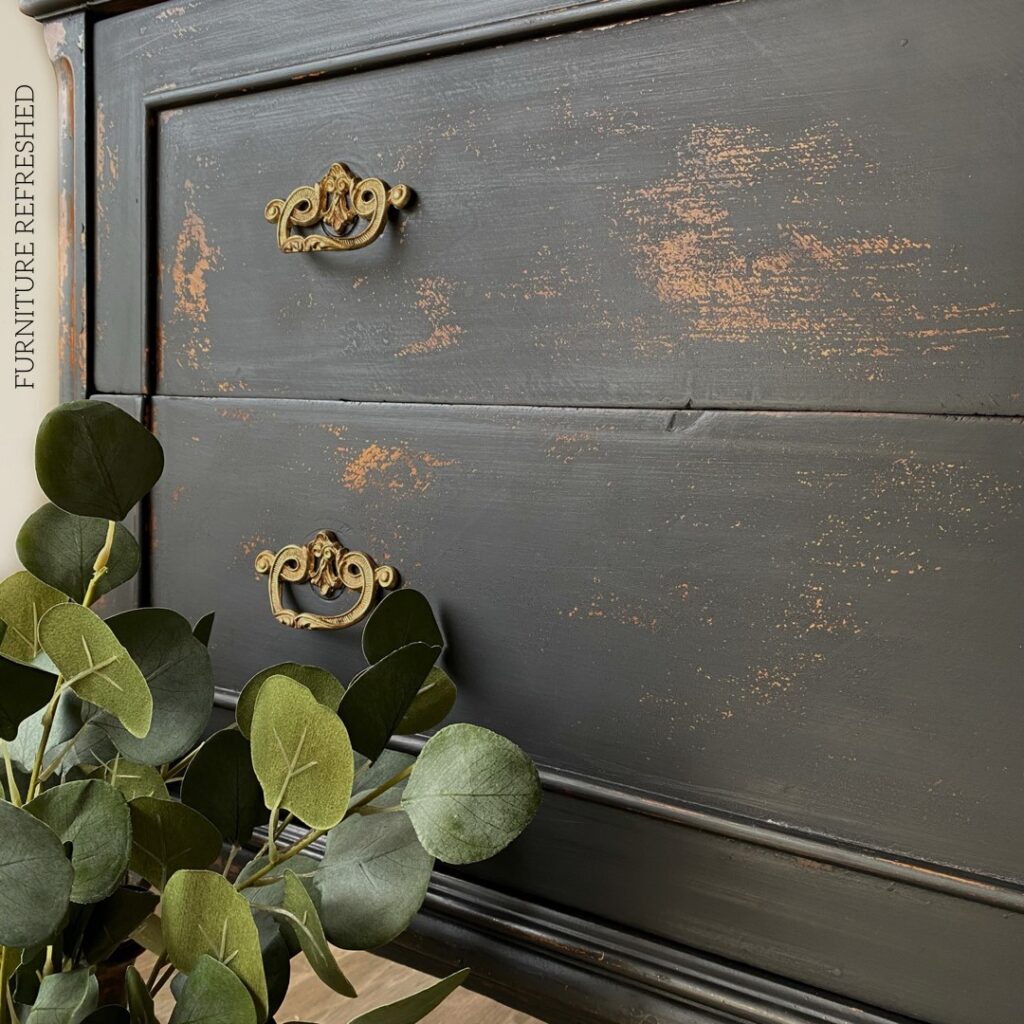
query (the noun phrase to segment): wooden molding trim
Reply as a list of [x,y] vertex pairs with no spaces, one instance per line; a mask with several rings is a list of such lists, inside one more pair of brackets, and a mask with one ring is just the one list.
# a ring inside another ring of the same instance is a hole
[[[681,1024],[876,1024],[917,1024],[912,1020],[768,976],[686,948],[652,940],[435,871],[423,907],[409,930],[378,953],[429,973],[443,974],[458,967],[472,967],[469,987],[554,1024],[633,1024],[637,1021],[677,1021]],[[307,854],[322,858],[325,844],[322,839],[308,847]],[[290,825],[283,834],[291,842],[303,835],[302,830]]]
[[39,20],[47,20],[88,10],[101,15],[114,14],[149,6],[154,6],[164,0],[20,0],[19,6],[23,13]]
[[[545,790],[635,814],[698,830],[829,865],[1017,913],[1024,913],[1024,889],[1005,880],[973,875],[944,866],[895,857],[891,854],[768,825],[708,808],[690,805],[563,770],[540,767],[540,777]],[[422,748],[426,738],[395,736],[389,745],[394,749],[415,755]],[[218,708],[232,709],[237,705],[238,694],[218,686],[215,699]]]

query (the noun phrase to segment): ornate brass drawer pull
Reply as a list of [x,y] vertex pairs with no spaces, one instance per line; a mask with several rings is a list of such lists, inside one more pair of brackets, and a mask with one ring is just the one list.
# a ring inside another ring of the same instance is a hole
[[[340,251],[353,250],[367,246],[379,236],[385,227],[389,207],[404,208],[411,198],[411,190],[403,183],[390,188],[379,178],[358,179],[343,163],[334,163],[318,183],[295,189],[286,200],[273,199],[266,205],[265,218],[277,224],[277,242],[282,252]],[[312,229],[319,225],[323,234],[289,233],[293,227]],[[360,218],[368,221],[361,231],[353,233]]]
[[[260,551],[255,560],[256,572],[269,575],[268,587],[271,609],[276,619],[284,625],[302,629],[341,629],[359,622],[371,609],[379,588],[391,589],[398,583],[398,573],[390,566],[378,566],[367,554],[347,550],[332,531],[318,531],[311,542],[305,545],[287,545],[275,553],[269,550]],[[332,598],[347,589],[358,592],[357,602],[343,613],[333,616],[294,611],[284,607],[282,600],[282,582],[308,583],[326,598]]]

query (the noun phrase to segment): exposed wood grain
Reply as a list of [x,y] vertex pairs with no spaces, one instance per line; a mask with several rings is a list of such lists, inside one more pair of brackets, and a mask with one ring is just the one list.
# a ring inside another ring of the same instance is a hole
[[[1012,227],[1020,193],[1002,168],[1020,164],[1024,137],[1013,117],[1022,88],[1004,39],[1019,10],[997,0],[978,5],[885,2],[836,7],[781,1],[711,7],[359,74],[163,111],[156,160],[162,293],[157,319],[163,352],[159,387],[163,392],[532,404],[823,408],[1007,413],[1021,411],[1024,244]],[[265,200],[315,178],[339,156],[360,170],[411,183],[419,202],[365,253],[296,257],[279,254],[259,213]],[[121,230],[115,252],[101,251],[102,303],[125,310],[118,268],[140,258]],[[128,19],[108,31],[110,50],[146,46]],[[130,119],[120,80],[98,88],[100,100]],[[192,252],[183,269],[178,255],[200,223],[211,257]],[[120,216],[134,216],[133,175],[117,192]],[[213,30],[199,12],[187,16],[186,40]],[[115,343],[104,380],[127,383]],[[201,309],[181,299],[193,279],[204,290]],[[299,44],[278,60],[309,57]],[[138,137],[136,125],[120,129],[126,144]]]
[[[310,1021],[319,1024],[344,1024],[355,1016],[376,1006],[400,999],[431,984],[434,977],[365,952],[336,952],[336,957],[346,975],[360,994],[357,999],[346,999],[327,989],[301,956],[293,960],[289,994],[275,1018],[282,1020]],[[504,1007],[490,999],[464,989],[455,991],[435,1012],[424,1019],[427,1024],[527,1024],[543,1024],[527,1014]],[[170,991],[166,989],[157,996],[155,1007],[160,1020],[168,1020],[175,1004]],[[152,960],[148,956],[142,963]]]
[[84,49],[85,20],[81,15],[70,15],[46,25],[43,32],[48,54],[53,64],[57,85],[58,149],[58,193],[57,198],[58,244],[58,346],[60,370],[60,392],[64,401],[85,398],[89,380],[88,266],[89,260],[87,170],[86,166],[88,113],[87,104],[87,58]]
[[344,676],[357,668],[357,637],[295,633],[275,625],[251,561],[258,550],[300,540],[322,526],[392,564],[436,601],[453,644],[452,670],[463,683],[458,716],[496,726],[522,742],[545,764],[967,870],[1020,879],[1016,785],[1023,756],[1017,738],[1020,656],[1010,638],[1018,627],[1023,472],[1017,422],[897,416],[448,409],[323,403],[156,399],[156,430],[167,449],[168,467],[154,500],[153,600],[197,614],[218,606],[220,684],[237,688],[262,665],[285,658],[325,660]]

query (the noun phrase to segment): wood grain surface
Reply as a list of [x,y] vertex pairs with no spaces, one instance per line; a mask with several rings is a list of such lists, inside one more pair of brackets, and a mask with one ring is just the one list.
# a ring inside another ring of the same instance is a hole
[[[160,281],[154,316],[158,390],[166,393],[517,404],[808,408],[1019,413],[1024,249],[1015,225],[1021,194],[1004,169],[1022,162],[1024,137],[1014,115],[1023,96],[1021,75],[1002,73],[1011,5],[916,2],[827,5],[780,0],[708,7],[328,79],[158,111],[152,166]],[[418,200],[365,252],[294,257],[279,253],[261,211],[268,200],[318,178],[333,160],[413,186]],[[131,216],[132,167],[126,185],[101,178],[97,196],[117,244],[99,243],[100,342],[97,382],[105,390],[138,390],[118,352],[125,331],[105,328],[106,308],[132,302],[117,267],[141,257],[113,217]],[[213,30],[198,11],[167,19],[190,39]],[[112,151],[116,100],[100,79],[105,148]],[[125,20],[115,44],[124,40],[146,11]]]
[[[277,1019],[311,1022],[315,1024],[345,1024],[355,1016],[380,1005],[398,1000],[430,985],[435,980],[429,975],[365,952],[346,952],[335,955],[339,964],[360,995],[354,999],[345,999],[326,988],[301,956],[292,961],[289,995],[276,1015]],[[432,1014],[424,1018],[425,1024],[526,1024],[543,1024],[535,1018],[500,1005],[483,996],[465,989],[458,989]],[[160,1019],[168,1020],[175,1005],[169,988],[156,995],[155,1008]],[[140,958],[140,969],[146,977],[145,967],[151,965],[152,957]]]

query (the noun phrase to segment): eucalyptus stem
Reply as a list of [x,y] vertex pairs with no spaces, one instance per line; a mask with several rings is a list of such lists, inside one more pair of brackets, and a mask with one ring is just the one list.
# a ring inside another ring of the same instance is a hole
[[16,807],[21,807],[23,802],[21,796],[14,774],[13,766],[11,760],[7,740],[0,741],[0,746],[2,746],[3,757],[6,770],[8,789],[11,803]]
[[167,955],[164,951],[156,960],[145,982],[146,988],[151,990],[155,982],[160,971],[167,962]]
[[[44,712],[41,739],[36,751],[32,771],[25,798],[26,803],[35,796],[40,780],[40,774],[58,703],[65,686],[62,676],[58,675],[53,694]],[[89,607],[95,598],[95,593],[98,582],[106,572],[114,541],[116,525],[115,520],[108,520],[105,541],[94,562],[92,576],[82,600],[83,607]],[[89,673],[99,667],[90,665]]]
[[105,541],[93,565],[93,574],[82,601],[83,606],[89,607],[95,598],[95,591],[101,577],[107,572],[108,564],[114,541],[116,522],[108,519]]
[[169,964],[166,971],[164,973],[156,982],[150,993],[151,997],[156,995],[160,990],[174,974],[176,970],[175,966],[173,964]]
[[205,740],[175,764],[165,769],[162,773],[165,782],[172,781],[177,781],[174,777],[186,770],[205,744]]
[[62,676],[58,676],[56,682],[53,695],[46,707],[42,721],[42,735],[36,751],[32,770],[24,802],[30,802],[36,794],[39,783],[39,778],[53,723],[59,701],[64,689]]
[[240,851],[241,847],[237,842],[232,844],[231,848],[222,873],[226,879],[229,875],[235,859]]
[[370,803],[385,792],[408,777],[411,773],[415,763],[408,765],[397,774],[361,796],[349,805],[345,817],[357,812],[361,808]]
[[235,889],[240,891],[257,883],[265,875],[285,861],[297,854],[327,833],[328,829],[322,830],[312,830],[299,840],[281,852],[274,863],[268,863],[243,880],[240,876],[235,883]]

